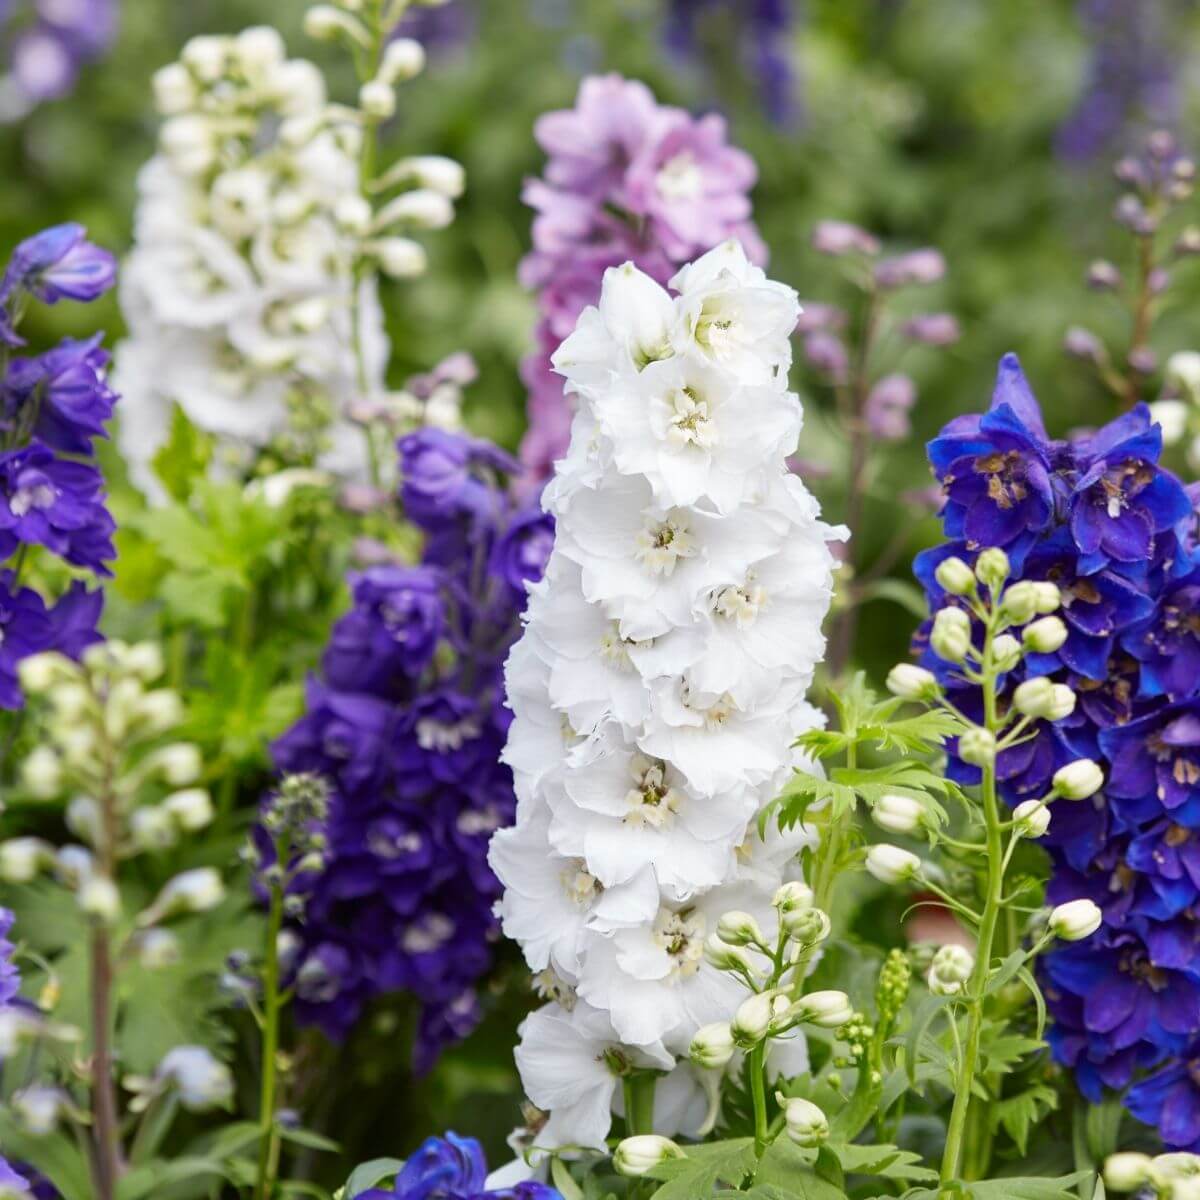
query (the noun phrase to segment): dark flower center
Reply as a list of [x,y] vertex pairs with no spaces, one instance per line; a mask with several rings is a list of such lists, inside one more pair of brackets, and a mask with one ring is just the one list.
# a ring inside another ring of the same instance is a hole
[[1000,508],[1006,511],[1027,498],[1028,490],[1026,486],[1023,459],[1018,451],[997,452],[977,457],[974,462],[974,468],[977,472],[988,476],[987,485],[987,497]]

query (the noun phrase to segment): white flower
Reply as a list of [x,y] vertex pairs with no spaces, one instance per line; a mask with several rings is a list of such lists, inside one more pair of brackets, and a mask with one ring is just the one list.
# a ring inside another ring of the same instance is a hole
[[168,1052],[161,1061],[154,1075],[158,1081],[175,1089],[183,1106],[190,1111],[201,1112],[228,1105],[233,1097],[234,1081],[229,1067],[219,1061],[206,1048],[198,1046],[178,1046]]
[[635,1066],[669,1071],[675,1062],[658,1041],[634,1048],[624,1045],[605,1014],[582,1002],[569,1012],[553,1003],[529,1015],[519,1028],[520,1042],[514,1054],[526,1095],[536,1106],[551,1113],[550,1121],[538,1136],[537,1145],[549,1148],[565,1144],[601,1148],[611,1126],[612,1105],[624,1073]]

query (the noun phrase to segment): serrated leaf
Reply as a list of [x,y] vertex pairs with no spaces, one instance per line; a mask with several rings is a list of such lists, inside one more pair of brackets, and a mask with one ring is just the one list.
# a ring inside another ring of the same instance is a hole
[[352,1200],[360,1194],[373,1188],[382,1181],[392,1178],[404,1169],[404,1160],[387,1157],[369,1161],[355,1168],[348,1179],[344,1189],[345,1200]]
[[665,1180],[665,1184],[654,1193],[656,1200],[691,1200],[708,1195],[721,1183],[737,1186],[754,1170],[756,1162],[754,1139],[749,1137],[689,1147],[684,1158],[671,1159],[652,1168],[648,1174],[652,1179]]
[[923,1044],[933,1022],[949,1003],[951,998],[931,995],[923,1000],[914,1015],[912,1025],[908,1032],[905,1044],[905,1063],[910,1085],[916,1086],[916,1066],[922,1059]]
[[1086,1170],[1054,1179],[1025,1177],[1003,1178],[969,1184],[969,1194],[977,1200],[1078,1200],[1071,1189],[1094,1173]]
[[186,500],[196,479],[205,475],[213,453],[213,438],[190,422],[180,406],[176,404],[173,408],[168,437],[151,460],[155,473],[173,499],[180,501]]
[[853,1174],[860,1174],[917,1181],[937,1179],[937,1172],[920,1165],[921,1159],[919,1155],[891,1144],[869,1145],[829,1143],[824,1147],[836,1155],[844,1171]]
[[1022,1093],[994,1101],[988,1110],[993,1130],[1003,1128],[1023,1156],[1027,1153],[1029,1130],[1047,1113],[1058,1108],[1058,1097],[1056,1092],[1046,1084],[1037,1083]]

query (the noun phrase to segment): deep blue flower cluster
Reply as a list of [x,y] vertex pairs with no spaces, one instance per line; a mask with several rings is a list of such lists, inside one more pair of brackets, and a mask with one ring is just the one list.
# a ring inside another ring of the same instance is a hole
[[451,1132],[444,1138],[428,1138],[408,1160],[390,1189],[375,1188],[361,1194],[360,1200],[563,1200],[557,1190],[539,1182],[527,1181],[494,1190],[486,1190],[487,1165],[481,1146],[473,1139],[460,1137]]
[[[1050,1040],[1057,1059],[1073,1068],[1082,1091],[1095,1102],[1105,1088],[1133,1088],[1126,1099],[1131,1112],[1159,1128],[1168,1146],[1200,1150],[1200,831],[1200,561],[1192,496],[1160,462],[1163,435],[1143,404],[1091,434],[1052,440],[1015,355],[1001,361],[990,411],[953,420],[929,446],[929,458],[946,496],[941,520],[951,543],[920,555],[915,567],[934,609],[956,602],[936,584],[936,564],[953,554],[970,561],[985,547],[1003,547],[1017,578],[1052,581],[1060,588],[1068,639],[1057,653],[1030,655],[1005,683],[1006,690],[1035,675],[1067,684],[1079,697],[1073,714],[1052,726],[1041,722],[1035,737],[1000,754],[997,773],[1005,796],[1012,803],[1046,794],[1056,768],[1083,756],[1100,762],[1107,780],[1100,795],[1084,802],[1056,801],[1046,839],[1054,864],[1048,902],[1090,897],[1104,910],[1105,925],[1090,939],[1056,949],[1044,959],[1046,989],[1055,1021]],[[925,664],[938,673],[968,711],[979,710],[975,690],[934,654],[920,633]],[[955,776],[971,782],[973,769],[952,760]]]
[[304,921],[295,926],[294,973],[298,1015],[336,1038],[346,1035],[369,999],[383,992],[410,991],[423,1006],[414,1058],[418,1070],[430,1066],[444,1044],[466,1035],[480,1019],[475,986],[490,965],[497,928],[491,909],[501,890],[486,861],[491,832],[514,819],[512,775],[499,760],[511,714],[505,708],[501,666],[518,632],[528,582],[541,578],[554,538],[548,516],[516,507],[504,483],[518,464],[488,443],[428,428],[400,439],[401,501],[408,517],[426,536],[420,563],[374,565],[352,577],[353,609],[337,622],[325,654],[320,678],[309,682],[307,713],[274,746],[279,770],[322,775],[332,786],[325,869],[311,884]]
[[94,461],[94,440],[104,435],[116,398],[104,379],[108,359],[97,336],[83,341],[69,339],[35,357],[17,353],[25,344],[17,328],[31,300],[51,305],[65,299],[90,303],[111,288],[116,266],[110,254],[88,242],[83,227],[71,223],[46,230],[18,245],[0,281],[0,708],[19,708],[22,700],[16,674],[19,661],[29,654],[53,648],[75,657],[94,640],[103,597],[76,579],[53,604],[25,582],[39,546],[75,567],[103,577],[111,574],[107,564],[115,557],[112,536],[115,526],[107,509],[104,480]]
[[[20,982],[19,974],[13,959],[15,948],[8,937],[13,923],[13,914],[7,909],[0,907],[0,1010],[10,1005],[16,997]],[[20,1194],[28,1192],[29,1182],[0,1154],[0,1195],[10,1192]]]

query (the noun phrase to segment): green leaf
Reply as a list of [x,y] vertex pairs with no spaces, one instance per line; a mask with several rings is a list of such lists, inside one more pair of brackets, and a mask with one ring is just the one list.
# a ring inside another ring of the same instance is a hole
[[937,1172],[919,1165],[921,1160],[919,1155],[890,1144],[864,1145],[828,1142],[824,1148],[836,1156],[845,1172],[853,1174],[860,1174],[918,1181],[937,1179]]
[[151,460],[155,473],[173,499],[183,502],[190,495],[194,481],[206,474],[213,453],[213,439],[190,422],[180,406],[174,405],[168,438]]
[[566,1165],[561,1159],[555,1157],[550,1160],[550,1171],[553,1184],[564,1200],[584,1200],[584,1193],[577,1182],[573,1179]]
[[1023,967],[1018,973],[1018,978],[1023,982],[1030,992],[1037,1010],[1036,1035],[1040,1042],[1043,1039],[1047,1022],[1047,1008],[1045,998],[1040,987],[1031,971],[1027,967]]
[[905,1063],[910,1085],[915,1086],[917,1082],[917,1067],[922,1058],[922,1049],[929,1030],[934,1020],[950,1002],[950,997],[930,995],[925,998],[914,1015],[912,1025],[908,1033],[905,1045]]
[[879,600],[891,601],[908,612],[918,620],[925,620],[928,615],[928,602],[922,590],[915,585],[905,580],[891,579],[882,579],[871,583],[861,594],[862,601]]
[[1057,1178],[1029,1178],[1025,1177],[1003,1178],[969,1184],[969,1194],[977,1200],[1077,1200],[1073,1190],[1076,1185],[1094,1173],[1090,1171],[1080,1171],[1070,1175]]
[[994,1101],[988,1110],[993,1131],[1002,1127],[1024,1157],[1027,1153],[1029,1132],[1046,1114],[1058,1108],[1058,1095],[1052,1088],[1042,1083],[1035,1083],[1028,1090],[1013,1096]]
[[306,1148],[329,1153],[336,1153],[340,1151],[340,1147],[338,1143],[324,1136],[309,1130],[284,1126],[276,1123],[275,1130],[281,1140],[296,1144]]
[[709,1195],[721,1182],[737,1186],[755,1169],[756,1160],[753,1138],[749,1137],[689,1147],[684,1158],[671,1159],[654,1167],[649,1173],[650,1178],[665,1180],[665,1185],[654,1193],[656,1200],[694,1200],[698,1197]]
[[210,631],[222,629],[225,624],[224,598],[229,586],[215,576],[171,570],[161,581],[159,593],[170,619],[181,624],[193,624]]
[[0,1111],[0,1144],[6,1157],[27,1163],[51,1181],[64,1200],[92,1200],[93,1192],[88,1165],[77,1145],[63,1133],[35,1136],[27,1133],[5,1114]]
[[230,1178],[225,1164],[206,1157],[183,1157],[170,1160],[158,1160],[130,1169],[118,1182],[116,1192],[117,1200],[141,1200],[145,1197],[152,1197],[154,1192],[163,1186],[206,1177]]
[[404,1160],[387,1157],[372,1160],[357,1167],[350,1175],[344,1189],[345,1200],[352,1200],[360,1194],[373,1188],[382,1181],[392,1178],[404,1169]]

